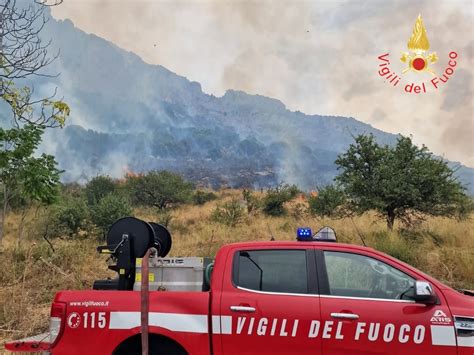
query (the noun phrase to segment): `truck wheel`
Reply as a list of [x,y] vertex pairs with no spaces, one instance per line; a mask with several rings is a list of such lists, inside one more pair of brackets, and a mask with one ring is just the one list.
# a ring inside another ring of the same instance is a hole
[[[182,348],[179,344],[172,340],[166,337],[152,334],[149,338],[149,355],[188,355],[185,349]],[[111,355],[142,355],[141,346],[141,339],[140,334],[134,336],[127,339],[118,346]]]

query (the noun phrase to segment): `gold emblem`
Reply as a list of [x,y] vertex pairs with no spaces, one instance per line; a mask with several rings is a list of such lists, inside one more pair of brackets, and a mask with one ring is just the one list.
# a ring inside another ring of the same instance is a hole
[[411,36],[407,44],[407,46],[410,52],[404,52],[400,59],[403,62],[408,64],[408,66],[402,73],[412,70],[418,72],[426,71],[434,75],[434,72],[429,67],[429,63],[434,64],[438,59],[436,52],[431,53],[425,57],[424,53],[430,48],[430,46],[426,31],[420,14],[417,19]]

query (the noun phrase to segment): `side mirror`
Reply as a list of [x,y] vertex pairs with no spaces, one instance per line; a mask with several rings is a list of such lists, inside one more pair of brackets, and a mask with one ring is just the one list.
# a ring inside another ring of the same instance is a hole
[[435,304],[438,302],[438,298],[432,287],[430,283],[425,281],[416,281],[415,286],[415,293],[414,298],[415,302],[419,303],[428,304]]

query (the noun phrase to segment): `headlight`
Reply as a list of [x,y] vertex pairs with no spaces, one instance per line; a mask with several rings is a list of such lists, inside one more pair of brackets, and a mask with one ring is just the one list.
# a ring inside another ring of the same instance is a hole
[[474,317],[458,316],[454,316],[457,337],[457,341],[459,346],[465,346],[474,347]]

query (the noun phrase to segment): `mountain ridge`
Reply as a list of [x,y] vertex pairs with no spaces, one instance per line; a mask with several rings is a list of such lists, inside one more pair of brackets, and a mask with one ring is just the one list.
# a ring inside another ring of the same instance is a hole
[[[147,63],[137,55],[93,34],[88,34],[74,26],[73,21],[51,19],[44,31],[45,38],[53,38],[52,51],[59,50],[61,54],[47,71],[62,73],[58,78],[35,78],[33,84],[40,87],[40,93],[57,86],[59,95],[71,106],[72,116],[66,129],[47,132],[42,149],[56,156],[60,167],[65,170],[64,181],[85,181],[98,173],[119,177],[129,170],[140,172],[153,169],[170,169],[181,173],[199,184],[216,187],[220,185],[238,186],[247,185],[258,187],[273,185],[282,181],[299,184],[305,190],[330,183],[337,172],[334,161],[338,154],[345,150],[357,134],[374,134],[380,144],[394,144],[398,135],[384,132],[352,117],[305,114],[299,111],[290,111],[281,100],[260,95],[229,89],[220,97],[203,92],[201,85],[160,65]],[[470,193],[474,193],[472,186],[474,169],[463,167],[457,172],[464,184],[469,184]]]

